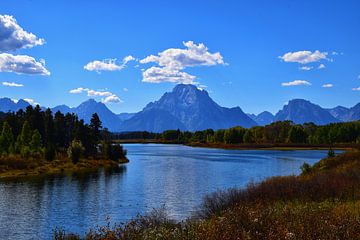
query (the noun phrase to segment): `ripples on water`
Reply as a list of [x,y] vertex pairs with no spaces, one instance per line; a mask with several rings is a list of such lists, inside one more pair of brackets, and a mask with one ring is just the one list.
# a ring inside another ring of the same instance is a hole
[[66,230],[82,234],[88,229],[97,225],[105,224],[108,216],[112,222],[124,222],[140,213],[142,214],[164,205],[172,217],[179,220],[190,216],[205,194],[221,189],[232,187],[245,187],[250,181],[259,181],[270,176],[296,174],[300,172],[299,168],[305,161],[311,164],[326,156],[327,151],[302,150],[290,151],[262,150],[231,150],[196,148],[177,145],[145,144],[128,144],[124,146],[128,151],[129,164],[121,166],[117,171],[107,172],[102,170],[94,174],[87,174],[50,178],[37,178],[19,182],[0,182],[0,239],[51,239],[52,231],[55,227],[61,227]]

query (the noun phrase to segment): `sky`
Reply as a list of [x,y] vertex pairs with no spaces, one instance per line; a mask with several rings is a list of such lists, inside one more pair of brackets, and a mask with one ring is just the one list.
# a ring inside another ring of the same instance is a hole
[[216,102],[225,107],[240,106],[244,112],[257,114],[265,110],[275,113],[288,101],[295,98],[303,98],[327,108],[339,105],[350,107],[360,102],[360,1],[315,1],[311,0],[295,1],[282,0],[272,1],[259,0],[247,1],[199,1],[193,0],[174,1],[96,0],[59,1],[33,0],[0,1],[0,96],[15,99],[26,99],[34,104],[50,107],[62,104],[75,107],[90,97],[103,102],[115,113],[140,111],[148,103],[156,100],[179,83],[194,84],[207,91]]

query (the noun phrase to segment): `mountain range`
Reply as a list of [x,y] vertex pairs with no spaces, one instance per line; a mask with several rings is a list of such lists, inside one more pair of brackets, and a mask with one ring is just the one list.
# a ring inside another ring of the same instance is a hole
[[[274,115],[266,110],[258,115],[252,114],[245,114],[240,107],[227,108],[219,105],[211,99],[207,91],[203,90],[199,90],[196,86],[192,85],[179,84],[170,92],[165,93],[159,100],[149,103],[139,113],[124,113],[116,114],[109,110],[106,105],[100,102],[90,99],[82,103],[76,107],[70,107],[65,105],[61,105],[51,108],[52,112],[73,113],[77,114],[79,118],[88,123],[94,111],[99,115],[104,127],[107,127],[111,131],[144,131],[159,132],[170,129],[176,129],[192,131],[208,129],[208,128],[217,129],[227,128],[235,126],[250,127],[258,125],[262,126],[277,121],[291,120],[295,123],[300,124],[307,122],[312,122],[318,125],[322,125],[335,122],[342,122],[360,120],[360,103],[350,108],[339,106],[329,109],[322,108],[320,106],[303,99],[295,99],[291,100],[279,111]],[[24,100],[14,101],[9,98],[0,98],[0,112],[18,111],[20,109],[24,109],[31,104]]]
[[251,127],[257,125],[257,123],[245,114],[239,107],[229,108],[222,107],[213,101],[205,90],[199,90],[196,86],[192,85],[179,84],[174,88],[172,92],[167,92],[157,101],[149,103],[144,109],[136,114],[131,118],[123,122],[121,127],[121,131],[128,131],[143,130],[155,132],[160,132],[169,129],[176,129],[194,131],[212,128],[213,129],[227,128],[235,126]]

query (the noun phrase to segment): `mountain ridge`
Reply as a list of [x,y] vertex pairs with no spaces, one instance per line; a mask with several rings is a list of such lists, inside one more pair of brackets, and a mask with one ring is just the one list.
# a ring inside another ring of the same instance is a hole
[[[155,113],[164,114],[164,118],[173,119],[173,121],[177,122],[177,125],[172,125],[172,129],[178,129],[191,131],[202,130],[210,128],[214,129],[227,128],[239,125],[245,127],[249,127],[257,125],[254,121],[245,114],[239,107],[229,108],[221,107],[211,99],[207,91],[203,90],[199,90],[195,85],[177,84],[171,92],[167,92],[158,100],[147,104],[142,111],[138,112],[135,116],[124,122],[121,129],[123,131],[137,130],[160,131],[167,130],[170,128],[166,126],[159,128],[159,122],[154,122],[152,127],[143,125],[140,123],[144,123],[147,116],[155,116]],[[138,123],[136,126],[132,121],[136,119]]]
[[[195,131],[210,128],[216,129],[237,126],[249,127],[257,125],[263,126],[275,121],[291,120],[295,123],[301,124],[307,122],[313,122],[319,125],[335,122],[342,122],[360,120],[360,103],[348,108],[341,106],[326,109],[305,99],[293,99],[274,115],[266,110],[258,115],[252,114],[245,114],[240,107],[227,108],[221,106],[211,99],[207,91],[198,89],[195,85],[180,84],[175,86],[171,92],[167,92],[159,99],[149,103],[140,111],[136,113],[124,113],[116,114],[109,110],[104,103],[98,102],[93,99],[89,99],[83,102],[76,107],[70,107],[63,104],[50,108],[54,113],[60,110],[63,114],[70,113],[76,114],[88,124],[93,113],[97,112],[105,127],[112,131],[140,131],[144,130],[157,132],[169,129],[177,129]],[[25,100],[21,99],[17,101],[5,97],[0,99],[0,112],[15,112],[20,109],[24,109],[31,104]]]

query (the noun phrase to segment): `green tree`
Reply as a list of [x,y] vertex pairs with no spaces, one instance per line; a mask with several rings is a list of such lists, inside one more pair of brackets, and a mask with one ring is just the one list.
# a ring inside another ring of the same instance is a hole
[[[32,131],[31,129],[28,121],[25,121],[22,127],[21,133],[18,135],[16,143],[16,152],[20,152],[25,154],[23,155],[28,155],[28,154],[30,151],[29,146],[32,139]],[[25,148],[27,149],[24,149]]]
[[223,143],[224,141],[224,135],[225,131],[224,129],[221,129],[217,130],[214,134],[214,141],[217,143]]
[[11,127],[10,126],[6,120],[3,124],[3,126],[0,138],[0,153],[4,153],[8,154],[10,153],[14,143],[14,138]]
[[246,143],[254,143],[254,137],[252,132],[251,129],[247,129],[243,137],[243,142]]
[[288,135],[287,142],[292,143],[306,143],[308,137],[306,132],[301,126],[295,125],[291,127],[288,133]]
[[70,145],[67,152],[68,153],[68,157],[71,159],[74,164],[78,163],[83,154],[85,149],[84,148],[81,142],[82,141],[74,140],[73,140]]
[[30,143],[30,150],[33,155],[37,155],[40,154],[42,145],[41,142],[41,136],[38,130],[34,130]]

